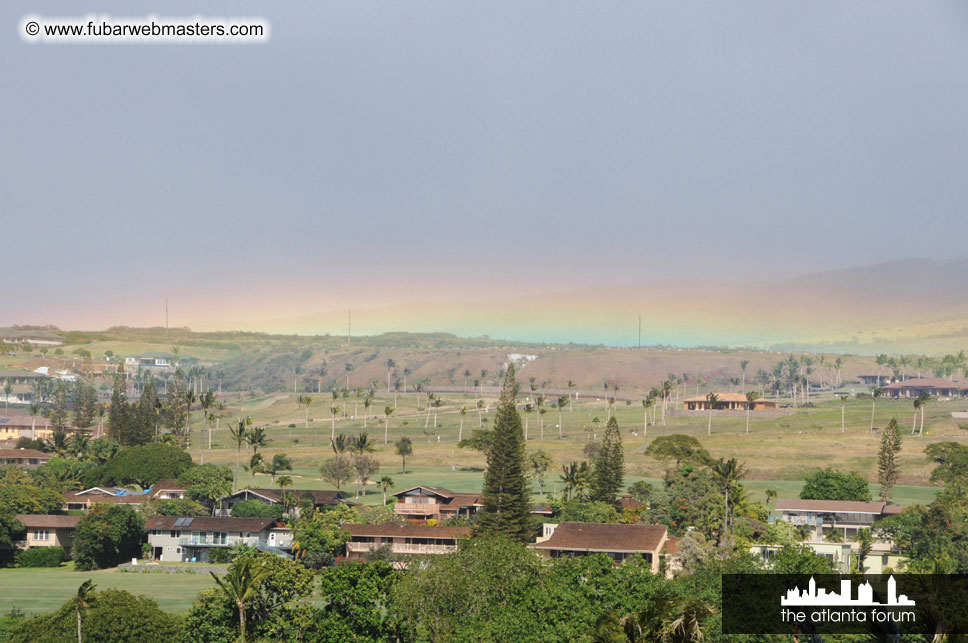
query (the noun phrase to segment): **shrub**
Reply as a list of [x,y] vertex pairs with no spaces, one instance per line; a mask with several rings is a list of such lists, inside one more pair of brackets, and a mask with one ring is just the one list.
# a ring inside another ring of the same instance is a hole
[[37,567],[57,567],[66,560],[66,553],[63,547],[57,546],[53,547],[37,547],[18,551],[15,555],[15,561],[17,566],[30,568]]
[[258,500],[244,500],[233,505],[231,511],[232,517],[244,517],[280,519],[284,512],[284,508],[281,504],[271,505]]

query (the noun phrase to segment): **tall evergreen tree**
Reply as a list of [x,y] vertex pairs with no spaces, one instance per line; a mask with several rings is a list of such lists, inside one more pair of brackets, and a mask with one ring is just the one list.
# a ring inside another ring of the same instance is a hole
[[129,409],[125,392],[124,365],[120,363],[114,378],[113,389],[108,419],[108,436],[124,445],[128,431]]
[[97,413],[97,391],[91,382],[81,381],[77,383],[74,406],[73,424],[76,428],[84,430],[88,429],[94,425]]
[[878,458],[878,481],[881,486],[881,500],[886,502],[890,499],[893,488],[899,478],[899,467],[897,456],[901,448],[901,435],[895,418],[890,420],[881,437]]
[[66,438],[69,412],[68,408],[69,404],[67,390],[62,382],[58,382],[53,399],[53,403],[49,415],[49,419],[53,428],[55,436],[55,443],[62,444]]
[[624,453],[617,419],[613,416],[608,420],[597,458],[594,460],[591,487],[591,499],[609,503],[615,503],[624,481]]
[[508,365],[495,417],[491,446],[487,452],[487,466],[482,489],[483,510],[479,518],[478,529],[481,534],[501,534],[522,542],[529,541],[531,536],[529,527],[530,493],[526,473],[525,444],[521,419],[515,405],[517,388],[513,363]]
[[131,445],[142,445],[151,442],[155,437],[159,403],[154,379],[149,376],[145,384],[140,398],[134,410],[129,438]]

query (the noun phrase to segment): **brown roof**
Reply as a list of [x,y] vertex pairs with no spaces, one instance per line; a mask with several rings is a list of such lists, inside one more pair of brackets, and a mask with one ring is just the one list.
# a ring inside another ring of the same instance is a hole
[[[745,394],[741,393],[727,393],[716,393],[719,402],[746,402],[748,401]],[[708,401],[707,395],[700,395],[683,398],[680,402],[701,402]],[[763,397],[758,397],[752,402],[757,403],[774,403],[774,401]]]
[[[289,489],[299,501],[307,492],[313,496],[315,504],[320,505],[353,504],[347,501],[343,500],[343,492],[335,490],[311,490]],[[281,502],[282,494],[288,490],[278,489],[251,488],[240,490],[230,495],[235,496],[245,492],[250,492],[259,495],[273,503],[277,503]]]
[[672,536],[668,536],[664,544],[662,553],[666,555],[676,555],[679,551],[679,546],[680,538]]
[[0,458],[26,458],[47,459],[51,459],[54,455],[31,449],[17,449],[0,449]]
[[178,530],[256,532],[260,532],[270,527],[276,523],[275,519],[253,518],[209,517],[181,518],[173,516],[154,516],[147,518],[146,529],[171,530]]
[[431,526],[406,523],[387,523],[375,525],[347,524],[342,527],[353,536],[373,536],[386,537],[390,536],[405,537],[438,538],[454,538],[469,537],[471,533],[470,527],[444,526]]
[[65,492],[64,496],[67,503],[82,503],[95,504],[99,503],[122,504],[141,504],[149,497],[145,494],[131,493],[124,495],[113,495],[96,492],[89,493],[71,492]]
[[161,490],[180,491],[186,490],[186,486],[179,484],[175,479],[161,479],[151,488],[156,492]]
[[787,499],[777,499],[776,504],[776,510],[804,511],[850,513],[861,513],[880,514],[885,513],[885,503],[881,502],[823,500]]
[[75,528],[81,516],[75,515],[69,515],[17,514],[16,519],[28,528]]
[[883,387],[886,390],[897,390],[909,388],[919,389],[924,388],[953,389],[968,390],[968,383],[957,381],[952,381],[941,378],[917,378],[894,382]]
[[441,498],[447,502],[441,502],[441,509],[446,510],[451,509],[455,510],[460,507],[479,505],[483,505],[480,493],[465,493],[457,492],[441,487],[425,485],[421,485],[409,488],[393,494],[393,496],[402,498],[407,492],[417,489],[424,489]]
[[630,493],[625,493],[620,497],[619,502],[622,510],[635,510],[646,506],[645,504],[633,498]]
[[582,523],[562,523],[557,526],[549,539],[533,546],[539,549],[548,549],[615,552],[656,552],[667,533],[666,526],[657,525]]
[[36,426],[36,428],[44,428],[50,421],[42,416],[19,413],[4,412],[0,412],[0,427],[29,427]]

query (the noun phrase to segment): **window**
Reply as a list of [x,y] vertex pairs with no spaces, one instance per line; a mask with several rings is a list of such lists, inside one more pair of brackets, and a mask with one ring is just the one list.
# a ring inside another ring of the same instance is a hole
[[222,545],[226,544],[227,540],[227,532],[213,532],[213,538],[212,543],[218,545]]
[[171,530],[170,533],[170,537],[173,538],[177,538],[180,536],[180,532],[175,530]]
[[45,529],[43,530],[34,530],[34,540],[42,541],[46,541],[50,540],[50,531]]

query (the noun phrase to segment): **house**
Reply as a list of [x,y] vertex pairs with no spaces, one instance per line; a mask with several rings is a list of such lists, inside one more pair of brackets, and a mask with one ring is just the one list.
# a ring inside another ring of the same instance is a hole
[[139,506],[143,504],[150,498],[146,492],[133,491],[117,487],[93,487],[82,491],[70,492],[65,492],[65,504],[67,510],[89,510],[94,504],[124,504],[134,506]]
[[634,499],[630,493],[624,493],[619,499],[619,504],[621,512],[628,511],[639,511],[647,506],[646,504]]
[[126,368],[160,369],[165,370],[173,368],[176,360],[173,354],[165,352],[148,352],[138,355],[129,355],[124,357],[124,364]]
[[899,381],[900,377],[889,373],[887,374],[863,374],[858,376],[858,380],[863,384],[870,386],[881,387],[881,386]]
[[363,560],[367,554],[381,547],[388,547],[392,555],[421,555],[444,554],[456,551],[458,539],[470,537],[471,531],[469,527],[432,526],[406,523],[386,523],[388,524],[370,525],[347,524],[342,528],[350,533],[350,539],[346,544],[346,559],[351,560]]
[[923,392],[935,397],[946,398],[968,395],[968,383],[938,378],[916,378],[893,383],[883,387],[884,394],[891,398],[916,398]]
[[147,519],[146,524],[152,559],[162,562],[209,562],[209,551],[216,548],[228,548],[240,543],[282,556],[290,556],[292,537],[290,529],[274,519],[253,518],[152,516]]
[[180,485],[176,480],[170,479],[161,479],[150,490],[150,496],[152,500],[161,500],[182,499],[186,497],[187,490],[184,485]]
[[74,538],[74,532],[81,516],[73,515],[55,515],[17,514],[15,519],[26,527],[26,539],[17,544],[22,548],[62,546],[66,551],[71,549]]
[[54,456],[32,449],[14,448],[16,449],[0,449],[0,464],[21,466],[30,469],[34,469],[47,462]]
[[230,515],[232,507],[239,502],[250,500],[254,500],[272,505],[281,504],[283,493],[290,492],[295,496],[297,503],[308,494],[312,496],[314,508],[320,508],[342,504],[352,505],[357,504],[346,499],[346,492],[335,490],[309,490],[291,489],[287,490],[275,488],[277,489],[243,489],[221,499],[222,515]]
[[[715,393],[718,399],[712,410],[720,410],[743,411],[747,410],[756,411],[772,410],[776,409],[776,401],[765,398],[758,398],[750,402],[743,393]],[[682,400],[683,410],[694,411],[709,411],[709,401],[706,395],[687,397]]]
[[21,329],[6,327],[0,329],[0,341],[10,344],[28,344],[38,346],[57,346],[63,344],[64,341],[62,337],[50,331],[38,329]]
[[394,507],[394,512],[398,515],[408,519],[425,521],[430,519],[443,520],[461,515],[470,516],[476,513],[483,505],[480,493],[458,493],[442,487],[428,486],[423,485],[410,488],[393,494],[397,498],[397,502]]
[[662,525],[584,523],[566,523],[557,524],[545,523],[542,530],[542,534],[532,546],[542,557],[555,558],[564,556],[585,555],[591,553],[607,553],[615,562],[622,562],[635,555],[641,555],[649,562],[654,573],[660,572],[660,558],[671,555],[678,552],[677,539],[669,536],[666,527]]
[[[836,570],[841,573],[847,573],[857,561],[858,543],[854,542],[826,542],[809,541],[802,543],[811,549],[815,554],[830,559],[835,565]],[[881,542],[875,542],[864,563],[864,573],[881,574],[888,570],[897,571],[906,562],[907,558],[899,554],[888,544]],[[757,544],[750,547],[750,552],[769,562],[770,558],[782,549],[782,545],[770,544]]]
[[53,429],[50,425],[48,419],[41,416],[0,410],[0,440],[16,441],[24,437],[31,439],[52,439]]
[[[49,375],[40,372],[17,369],[0,369],[0,401],[4,402],[5,406],[11,404],[28,404],[38,401],[34,388],[36,382],[52,379]],[[7,385],[10,385],[10,393],[6,391]]]
[[769,517],[771,521],[779,520],[800,526],[804,525],[813,527],[812,541],[822,542],[824,529],[834,529],[843,532],[839,535],[845,540],[856,538],[857,531],[862,528],[870,528],[878,520],[901,512],[900,506],[879,502],[788,499],[777,499],[775,509],[781,515]]

